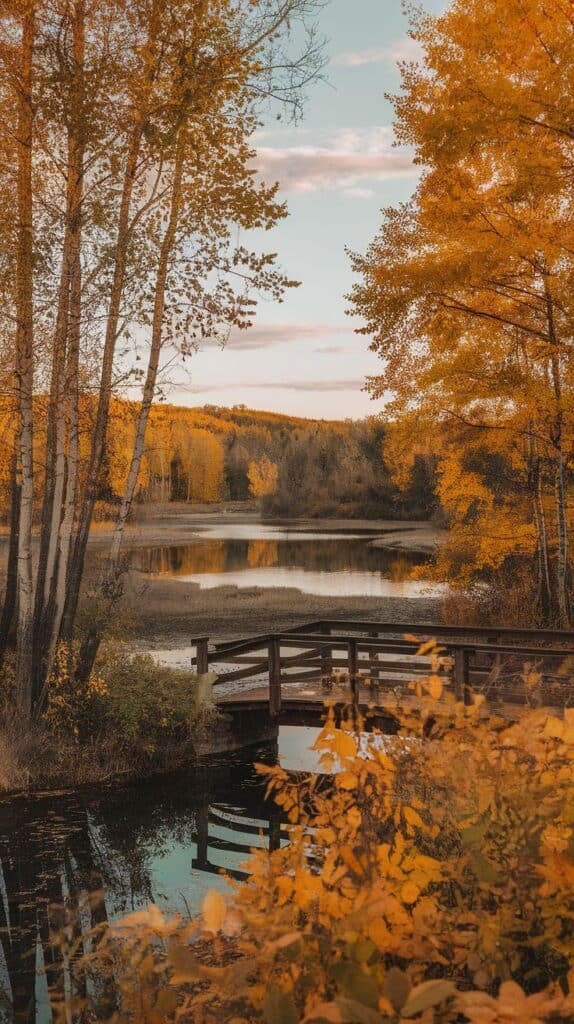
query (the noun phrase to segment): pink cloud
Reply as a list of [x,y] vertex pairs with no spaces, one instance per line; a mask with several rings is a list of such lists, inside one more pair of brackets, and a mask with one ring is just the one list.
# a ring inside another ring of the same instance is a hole
[[378,182],[399,177],[411,177],[417,173],[409,149],[391,146],[392,136],[390,130],[384,127],[337,132],[320,145],[303,145],[284,147],[271,147],[265,146],[258,148],[257,169],[266,180],[278,180],[284,190],[302,193],[323,190],[341,190],[351,198],[369,198],[373,191],[364,184]]
[[244,331],[233,331],[225,346],[226,348],[239,351],[244,350],[253,350],[270,348],[280,344],[289,343],[305,340],[327,339],[333,336],[345,335],[350,336],[354,328],[349,324],[311,323],[286,323],[257,323]]
[[315,380],[269,381],[260,382],[242,381],[219,384],[192,385],[182,386],[177,389],[183,392],[194,394],[220,392],[241,389],[260,390],[275,390],[316,392],[360,391],[364,389],[365,383],[364,378],[348,378],[344,379],[324,380],[326,379]]

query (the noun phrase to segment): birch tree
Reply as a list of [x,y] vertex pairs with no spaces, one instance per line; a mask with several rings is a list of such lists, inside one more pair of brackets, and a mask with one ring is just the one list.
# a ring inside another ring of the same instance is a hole
[[[250,138],[257,126],[259,102],[275,99],[298,110],[304,85],[320,71],[321,57],[311,23],[299,53],[287,53],[292,26],[309,22],[320,0],[97,0],[28,0],[0,6],[0,90],[11,99],[0,127],[6,150],[13,149],[16,175],[0,180],[1,210],[17,209],[17,224],[12,231],[13,289],[10,299],[18,418],[13,542],[17,539],[17,696],[24,714],[41,709],[58,642],[73,642],[89,532],[105,465],[111,406],[118,378],[131,377],[128,351],[134,336],[148,344],[148,362],[129,469],[104,587],[115,572],[145,448],[147,425],[165,345],[174,356],[188,356],[200,339],[250,324],[255,307],[251,294],[262,290],[278,300],[291,282],[275,266],[275,256],[251,252],[233,241],[237,229],[269,228],[287,212],[275,197],[276,188],[257,181]],[[82,410],[93,416],[86,461],[83,457]],[[37,566],[31,561],[33,516],[41,518]],[[10,591],[7,587],[3,621],[10,621]],[[37,419],[46,406],[45,438]]]

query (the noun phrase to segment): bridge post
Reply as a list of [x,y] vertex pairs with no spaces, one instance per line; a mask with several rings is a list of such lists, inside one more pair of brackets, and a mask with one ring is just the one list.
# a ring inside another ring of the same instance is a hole
[[[370,667],[369,670],[369,675],[372,687],[378,689],[381,677],[381,672],[379,668],[374,669]],[[379,662],[379,655],[376,649],[368,648],[368,654],[369,662]],[[378,638],[378,633],[376,632],[369,633],[369,637],[376,639]]]
[[208,649],[209,637],[200,637],[191,641],[196,647],[196,654],[195,661],[197,673],[199,675],[207,674],[209,671],[209,651]]
[[278,637],[272,636],[269,641],[268,652],[269,695],[269,711],[270,717],[277,717],[281,711],[281,671],[280,648],[280,642]]
[[273,852],[281,848],[281,819],[278,808],[274,805],[270,812],[269,825],[269,852]]
[[209,846],[209,805],[205,802],[196,811],[196,833],[197,855],[192,862],[193,867],[200,870],[204,870],[209,864],[209,858],[208,854]]
[[[332,648],[324,645],[321,650],[321,669],[322,685],[329,688],[332,684],[333,665],[332,667]],[[331,631],[330,627],[326,625],[322,625],[321,632],[323,634],[329,635]]]
[[468,702],[468,676],[469,658],[467,649],[460,647],[456,647],[454,654],[454,691],[457,701]]
[[359,697],[358,657],[358,641],[354,638],[348,641],[348,652],[349,674],[352,698],[353,705],[358,705]]

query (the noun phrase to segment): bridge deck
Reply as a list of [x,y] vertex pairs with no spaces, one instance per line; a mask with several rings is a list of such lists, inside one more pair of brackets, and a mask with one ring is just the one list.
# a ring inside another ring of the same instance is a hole
[[[381,718],[396,719],[401,711],[420,711],[429,708],[429,698],[420,697],[410,691],[402,682],[393,687],[386,680],[384,685],[378,688],[360,684],[357,695],[357,704],[362,713],[371,712]],[[324,686],[321,679],[311,682],[282,685],[282,714],[288,717],[289,713],[304,712],[316,713],[318,721],[326,704],[351,705],[352,698],[349,686]],[[269,687],[265,685],[255,685],[238,692],[217,695],[217,705],[223,713],[229,713],[261,710],[269,705]],[[495,711],[502,717],[515,720],[528,709],[529,705],[523,701],[511,701],[498,699],[489,702],[489,712]],[[549,711],[559,711],[558,707],[546,706]]]

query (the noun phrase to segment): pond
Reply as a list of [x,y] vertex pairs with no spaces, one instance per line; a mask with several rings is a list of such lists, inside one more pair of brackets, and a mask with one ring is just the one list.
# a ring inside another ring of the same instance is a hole
[[49,1024],[52,1018],[45,975],[35,973],[53,962],[55,953],[49,939],[49,930],[61,924],[61,906],[64,902],[85,929],[153,901],[165,910],[195,915],[208,888],[227,888],[220,874],[222,868],[233,878],[243,878],[242,868],[251,848],[287,842],[286,828],[275,805],[265,800],[263,785],[253,766],[254,762],[281,763],[286,769],[317,769],[319,757],[311,748],[319,728],[307,726],[280,726],[278,741],[210,761],[192,771],[99,791],[12,800],[0,806],[0,1021],[4,1024]]
[[227,585],[264,588],[291,587],[304,593],[330,597],[421,597],[437,590],[436,586],[412,578],[413,569],[428,562],[429,556],[414,550],[396,550],[372,546],[373,539],[381,535],[380,529],[355,531],[351,522],[347,530],[334,531],[329,529],[303,530],[285,524],[269,525],[258,523],[220,523],[204,530],[191,542],[134,548],[130,557],[132,567],[146,574],[163,575],[207,589]]

